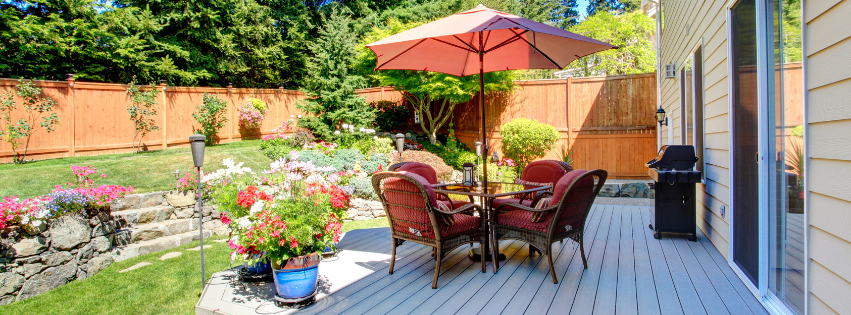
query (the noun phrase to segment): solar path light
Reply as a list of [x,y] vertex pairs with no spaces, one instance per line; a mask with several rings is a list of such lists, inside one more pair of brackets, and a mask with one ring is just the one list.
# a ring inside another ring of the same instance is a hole
[[396,141],[396,146],[397,150],[399,153],[399,161],[401,164],[402,160],[402,155],[404,148],[404,141],[405,135],[401,133],[399,133],[395,135]]
[[198,173],[198,178],[196,186],[196,206],[198,210],[199,218],[200,247],[202,279],[202,289],[205,285],[206,278],[205,277],[204,256],[203,233],[203,226],[202,194],[200,189],[205,146],[206,136],[199,134],[195,134],[189,137],[191,150],[193,158],[193,161]]

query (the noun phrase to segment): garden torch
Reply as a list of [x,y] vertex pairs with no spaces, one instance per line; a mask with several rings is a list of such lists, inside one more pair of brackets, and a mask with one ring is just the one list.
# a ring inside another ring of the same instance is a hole
[[198,178],[196,188],[196,199],[197,197],[196,205],[198,209],[199,219],[200,247],[202,279],[202,290],[205,285],[204,253],[203,236],[203,214],[201,192],[200,186],[201,184],[202,168],[204,156],[205,144],[206,136],[199,134],[195,134],[189,137],[191,150],[193,158],[193,161],[198,173]]
[[401,164],[402,160],[402,155],[404,148],[404,141],[405,135],[400,133],[399,133],[395,135],[397,151],[399,152],[399,161]]

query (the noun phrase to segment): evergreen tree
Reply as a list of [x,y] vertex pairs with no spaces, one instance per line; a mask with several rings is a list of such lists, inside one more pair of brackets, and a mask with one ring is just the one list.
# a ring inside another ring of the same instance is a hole
[[581,58],[567,66],[567,69],[573,69],[576,76],[618,75],[650,72],[654,71],[656,59],[655,51],[650,40],[655,33],[655,24],[653,20],[639,12],[633,12],[620,15],[613,15],[608,12],[597,12],[569,30],[569,31],[585,36],[609,43],[618,47]]
[[320,139],[332,140],[334,130],[344,123],[362,127],[370,127],[375,119],[375,112],[367,104],[363,98],[354,94],[355,89],[365,87],[365,79],[354,72],[353,67],[357,57],[356,47],[359,39],[351,31],[352,22],[347,8],[335,5],[327,16],[322,18],[322,25],[315,40],[307,45],[312,55],[307,60],[307,75],[302,89],[308,98],[297,104],[299,108],[313,115],[309,117],[301,117],[298,122],[299,126],[310,130]]
[[588,16],[594,15],[598,12],[608,12],[615,15],[623,14],[627,12],[631,12],[639,8],[641,0],[590,0],[587,9]]
[[563,29],[567,29],[579,23],[580,21],[579,19],[580,15],[578,9],[578,5],[577,0],[560,0],[559,3],[558,9],[556,9],[556,22],[558,22],[554,25]]

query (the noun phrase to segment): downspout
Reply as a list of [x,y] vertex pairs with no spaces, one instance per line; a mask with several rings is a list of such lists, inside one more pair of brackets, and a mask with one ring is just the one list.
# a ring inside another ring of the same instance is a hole
[[[656,78],[656,94],[657,108],[661,108],[661,76],[660,71],[662,70],[661,53],[661,5],[660,1],[654,0],[650,0],[647,2],[656,4],[655,21],[656,19],[656,53],[657,57]],[[657,152],[661,147],[661,134],[662,124],[657,122],[658,123],[657,134]]]

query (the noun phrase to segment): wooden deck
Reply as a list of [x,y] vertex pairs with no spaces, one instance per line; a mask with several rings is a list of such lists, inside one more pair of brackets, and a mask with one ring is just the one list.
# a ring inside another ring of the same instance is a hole
[[698,242],[690,242],[681,237],[665,235],[662,240],[654,240],[648,227],[652,208],[608,205],[595,205],[590,216],[588,230],[585,238],[589,261],[588,270],[583,270],[577,244],[568,241],[554,251],[554,262],[560,284],[552,284],[546,261],[537,255],[528,256],[528,245],[518,241],[504,241],[500,243],[501,251],[508,257],[496,275],[488,265],[488,273],[481,273],[479,265],[466,258],[467,245],[457,249],[444,260],[437,289],[431,289],[430,285],[435,264],[427,247],[408,242],[399,247],[394,275],[388,275],[390,240],[388,228],[347,232],[340,244],[339,260],[320,265],[321,291],[315,304],[297,311],[279,309],[269,302],[273,290],[269,284],[248,286],[231,281],[231,270],[218,273],[202,295],[197,308],[197,314],[246,314],[276,312],[306,314],[521,314],[767,314],[761,305],[734,273],[723,258],[701,233]]

